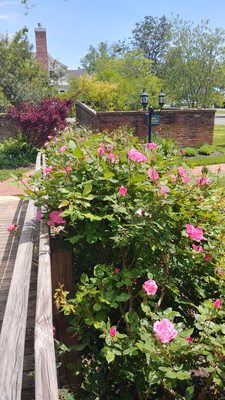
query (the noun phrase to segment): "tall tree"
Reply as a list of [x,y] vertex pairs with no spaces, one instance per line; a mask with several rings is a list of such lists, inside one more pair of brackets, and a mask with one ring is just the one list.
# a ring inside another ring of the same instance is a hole
[[101,41],[98,45],[97,48],[91,45],[87,54],[82,58],[80,62],[82,67],[87,70],[88,73],[91,74],[95,71],[96,64],[99,60],[103,59],[104,60],[115,57],[119,57],[123,55],[127,52],[129,48],[128,44],[124,41],[119,41],[110,45],[106,42]]
[[145,16],[144,20],[140,22],[136,23],[136,27],[132,32],[131,40],[134,48],[138,48],[143,50],[145,57],[152,60],[155,64],[160,62],[164,59],[165,53],[171,38],[171,23],[164,15],[159,18],[151,16]]
[[218,102],[220,88],[223,89],[225,85],[223,64],[225,59],[225,30],[218,28],[212,30],[209,26],[209,21],[203,21],[197,25],[192,22],[177,18],[173,23],[173,43],[167,54],[165,63],[161,69],[161,75],[165,81],[167,93],[174,102],[178,105],[187,105],[190,107],[207,107],[214,103],[216,98]]
[[31,49],[27,36],[27,30],[25,27],[15,35],[11,40],[6,36],[0,36],[0,80],[2,91],[7,100],[13,104],[17,104],[23,101],[29,101],[33,103],[37,102],[44,97],[47,97],[53,93],[53,88],[48,85],[48,76],[46,72],[42,70],[34,58]]
[[106,60],[99,59],[96,64],[95,75],[98,80],[106,81],[117,84],[117,94],[115,102],[115,108],[118,110],[134,110],[140,108],[140,94],[145,87],[150,96],[152,105],[156,107],[158,104],[158,94],[161,87],[161,81],[153,74],[152,61],[146,58],[141,51],[131,51],[126,53],[123,57],[117,58],[116,57]]

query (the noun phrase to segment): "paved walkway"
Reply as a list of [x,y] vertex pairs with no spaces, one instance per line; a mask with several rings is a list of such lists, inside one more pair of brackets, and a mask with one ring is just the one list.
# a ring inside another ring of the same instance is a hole
[[[15,181],[14,178],[11,178],[4,181],[0,182],[0,196],[10,196],[23,195],[24,193],[23,189],[22,189],[16,185],[14,181]],[[30,171],[26,173],[24,180],[25,184],[29,179],[29,177],[32,172],[33,171]]]
[[[210,172],[215,173],[221,172],[225,173],[225,164],[214,164],[216,165],[211,165],[205,166]],[[193,173],[196,174],[196,175],[201,173],[203,167],[202,166],[198,166],[194,168],[193,169]]]

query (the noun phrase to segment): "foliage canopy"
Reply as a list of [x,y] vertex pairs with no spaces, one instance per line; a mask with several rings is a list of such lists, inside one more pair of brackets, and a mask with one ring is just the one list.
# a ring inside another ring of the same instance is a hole
[[36,105],[43,97],[48,97],[54,93],[54,89],[49,86],[47,73],[42,70],[34,58],[27,37],[27,29],[25,28],[16,33],[14,37],[10,40],[7,35],[0,38],[0,79],[2,91],[7,101],[13,104],[18,104],[24,101],[28,101]]

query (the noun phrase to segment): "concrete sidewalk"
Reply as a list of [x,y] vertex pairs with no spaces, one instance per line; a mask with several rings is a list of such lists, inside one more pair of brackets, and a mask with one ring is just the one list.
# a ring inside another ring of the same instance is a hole
[[[207,165],[205,166],[209,171],[213,173],[217,173],[221,172],[225,173],[225,164],[216,164],[214,165]],[[193,168],[193,174],[198,175],[196,174],[200,174],[202,170],[205,167],[201,166],[198,166]]]

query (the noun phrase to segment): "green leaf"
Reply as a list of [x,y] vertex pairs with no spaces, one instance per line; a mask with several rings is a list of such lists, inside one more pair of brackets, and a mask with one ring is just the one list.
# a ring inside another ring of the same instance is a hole
[[89,279],[87,275],[88,274],[82,273],[80,280],[83,285],[87,284],[89,281]]
[[106,172],[105,174],[104,172],[104,177],[107,181],[108,180],[113,177],[114,177],[114,173],[112,172]]
[[186,338],[187,336],[191,336],[193,332],[193,330],[195,329],[192,328],[188,329],[181,331],[179,335],[181,336],[179,337]]
[[194,390],[194,386],[190,386],[186,389],[185,396],[185,400],[192,400],[193,398]]
[[86,183],[85,184],[83,192],[83,197],[86,197],[90,192],[91,194],[92,188],[92,184],[90,181]]
[[73,140],[69,140],[69,141],[68,145],[69,149],[74,150],[76,147],[76,145],[74,141]]
[[167,378],[172,379],[177,379],[177,373],[173,371],[171,369],[167,370],[167,371],[165,375]]
[[190,379],[190,372],[184,371],[181,371],[177,372],[177,379],[181,380],[185,380]]
[[121,293],[120,295],[116,297],[116,301],[121,302],[122,302],[126,301],[130,299],[131,295],[127,293]]
[[63,201],[62,200],[58,206],[58,208],[62,208],[67,206],[69,203],[69,201],[65,199]]
[[102,307],[101,304],[97,303],[95,303],[93,307],[93,310],[96,311],[100,311]]
[[106,359],[108,363],[108,364],[114,361],[115,357],[114,351],[113,353],[112,351],[108,349],[106,355]]
[[90,212],[85,213],[81,214],[86,218],[91,220],[92,221],[101,221],[102,219],[102,217],[95,215]]
[[79,159],[83,158],[83,153],[81,149],[79,148],[75,148],[73,151],[74,158],[75,156],[78,160]]
[[75,400],[73,395],[65,388],[61,389],[60,390],[60,396],[65,400]]
[[94,276],[99,278],[103,278],[105,274],[105,272],[104,265],[98,264],[94,267]]
[[152,315],[151,314],[151,310],[150,307],[146,304],[145,303],[141,303],[141,308],[144,313],[148,316]]

